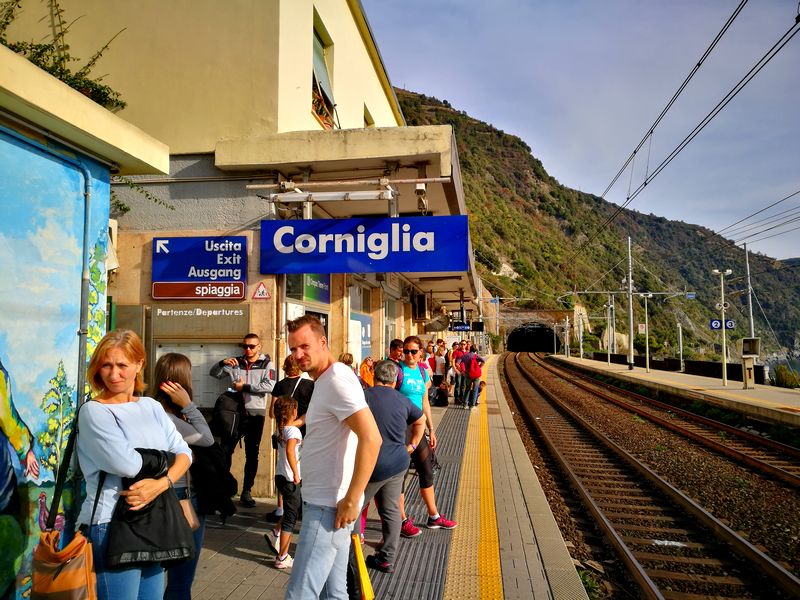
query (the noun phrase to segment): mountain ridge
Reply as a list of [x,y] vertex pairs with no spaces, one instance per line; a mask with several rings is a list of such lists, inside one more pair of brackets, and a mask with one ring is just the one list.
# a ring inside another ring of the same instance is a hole
[[[685,349],[699,357],[713,355],[714,339],[707,321],[720,316],[715,307],[720,298],[719,278],[710,272],[715,268],[735,271],[726,281],[726,300],[732,305],[727,317],[737,321],[737,328],[731,332],[733,340],[748,334],[744,251],[705,227],[624,208],[608,225],[604,224],[619,207],[595,195],[570,188],[552,177],[524,140],[477,119],[441,100],[408,90],[394,88],[408,125],[448,124],[453,127],[457,143],[474,251],[479,273],[490,293],[527,308],[562,308],[579,300],[598,320],[595,334],[602,330],[603,305],[607,297],[601,293],[568,294],[572,291],[620,290],[627,271],[627,236],[632,240],[636,292],[674,292],[672,299],[659,294],[649,302],[652,349],[668,355],[677,351],[677,322],[682,323]],[[800,258],[778,260],[759,253],[749,253],[753,286],[755,325],[763,346],[774,352],[781,346],[795,350],[800,330]],[[635,303],[636,321],[643,321],[643,310]],[[618,330],[627,331],[627,323],[619,327],[622,311],[618,309]],[[696,300],[687,300],[684,292],[696,292]],[[591,237],[585,251],[575,251]]]

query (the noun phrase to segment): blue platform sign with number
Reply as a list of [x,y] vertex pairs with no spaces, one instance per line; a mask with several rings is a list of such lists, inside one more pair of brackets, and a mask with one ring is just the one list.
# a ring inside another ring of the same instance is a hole
[[722,324],[721,320],[717,319],[712,319],[710,322],[710,329],[713,330],[721,330],[722,328]]
[[725,325],[725,329],[730,330],[735,329],[736,325],[736,324],[735,320],[727,320],[726,318]]
[[463,272],[468,270],[468,221],[465,215],[433,217],[322,219],[300,220],[265,220],[261,222],[260,274],[302,273],[435,272]]

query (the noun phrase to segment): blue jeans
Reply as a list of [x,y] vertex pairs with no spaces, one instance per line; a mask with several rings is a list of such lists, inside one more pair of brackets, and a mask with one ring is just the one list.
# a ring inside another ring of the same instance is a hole
[[465,379],[471,383],[467,384],[468,388],[471,385],[468,395],[468,401],[466,402],[468,406],[477,406],[480,392],[480,378],[476,378],[469,380],[468,376],[464,375]]
[[467,378],[466,374],[461,373],[457,371],[455,378],[454,395],[454,399],[457,403],[466,404],[466,392]]
[[94,563],[97,579],[97,590],[98,600],[159,600],[163,597],[164,583],[164,572],[160,563],[153,563],[142,566],[122,569],[111,569],[106,566],[106,556],[108,540],[108,522],[91,526],[91,537]]
[[[199,513],[199,503],[197,497],[192,494],[191,500],[201,526],[193,532],[195,555],[193,559],[184,561],[166,570],[167,586],[163,596],[164,600],[191,600],[191,589],[202,547],[206,521],[206,516]],[[187,488],[175,488],[176,494],[179,500],[188,497]]]
[[346,577],[353,524],[339,529],[334,528],[337,509],[333,507],[320,506],[303,502],[303,520],[291,574],[288,584],[285,600],[348,600]]

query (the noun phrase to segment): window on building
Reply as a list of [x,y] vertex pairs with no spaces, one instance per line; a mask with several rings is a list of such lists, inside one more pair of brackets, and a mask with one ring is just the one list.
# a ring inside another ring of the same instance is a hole
[[313,55],[312,94],[312,112],[325,129],[331,129],[336,127],[335,116],[335,105],[331,81],[328,58],[331,54],[331,44],[325,44],[319,31],[315,27],[313,39],[314,48]]
[[368,108],[365,103],[364,108],[364,128],[375,128],[375,122]]
[[350,288],[350,310],[355,312],[370,313],[371,309],[371,289],[367,287],[354,286]]

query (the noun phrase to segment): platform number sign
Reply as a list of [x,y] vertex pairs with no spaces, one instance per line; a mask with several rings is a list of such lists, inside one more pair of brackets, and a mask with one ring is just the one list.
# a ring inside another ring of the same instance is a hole
[[713,330],[721,330],[722,328],[722,324],[721,320],[717,319],[712,319],[710,322],[710,329]]
[[[710,330],[721,330],[723,324],[720,319],[711,319],[710,322]],[[735,329],[736,325],[735,320],[730,319],[726,319],[724,323],[725,330],[731,330]]]
[[736,324],[735,320],[731,320],[729,319],[725,321],[725,329],[727,330],[731,330],[735,329],[736,325]]

